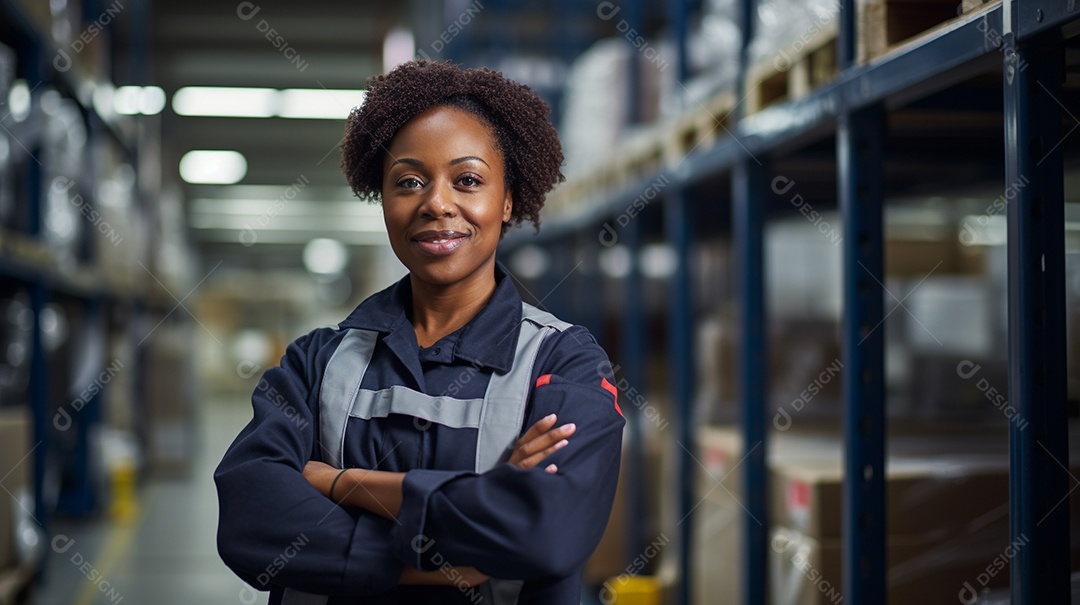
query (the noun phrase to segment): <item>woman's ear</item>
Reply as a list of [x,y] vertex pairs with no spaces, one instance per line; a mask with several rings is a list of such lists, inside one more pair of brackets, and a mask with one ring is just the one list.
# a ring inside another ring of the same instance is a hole
[[511,190],[507,189],[504,199],[504,211],[502,219],[502,223],[508,223],[512,216],[513,205],[512,200],[512,194]]

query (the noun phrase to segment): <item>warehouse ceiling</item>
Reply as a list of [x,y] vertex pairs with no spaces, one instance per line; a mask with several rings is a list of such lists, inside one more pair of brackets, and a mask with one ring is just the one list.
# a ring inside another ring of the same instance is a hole
[[[336,119],[185,117],[167,109],[162,115],[164,180],[182,187],[194,239],[207,263],[224,262],[247,267],[299,267],[301,246],[314,236],[331,236],[353,245],[380,242],[378,209],[351,198],[339,168],[340,155],[337,146],[343,132],[343,121]],[[170,101],[178,89],[189,86],[250,87],[281,89],[362,89],[367,78],[382,71],[382,44],[388,30],[410,22],[408,3],[374,2],[303,3],[274,0],[223,3],[216,0],[187,0],[152,3],[151,80],[164,89]],[[237,185],[192,185],[181,182],[177,168],[184,152],[201,149],[238,151],[247,159],[247,173]]]

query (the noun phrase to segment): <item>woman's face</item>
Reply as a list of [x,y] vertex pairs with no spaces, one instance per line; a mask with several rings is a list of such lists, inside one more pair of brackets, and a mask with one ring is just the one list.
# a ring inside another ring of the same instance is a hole
[[502,154],[497,150],[490,128],[473,114],[451,107],[439,106],[418,115],[401,128],[390,143],[384,164],[382,193],[384,217],[391,245],[396,255],[417,280],[436,286],[452,285],[492,270],[503,223],[511,218],[512,197],[505,186]]

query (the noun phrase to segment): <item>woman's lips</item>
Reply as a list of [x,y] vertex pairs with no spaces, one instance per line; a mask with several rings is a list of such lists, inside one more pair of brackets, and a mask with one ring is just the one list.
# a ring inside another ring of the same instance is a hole
[[431,255],[440,256],[449,254],[456,250],[464,241],[467,236],[465,233],[449,230],[433,231],[425,231],[414,235],[412,239],[417,243],[421,250]]

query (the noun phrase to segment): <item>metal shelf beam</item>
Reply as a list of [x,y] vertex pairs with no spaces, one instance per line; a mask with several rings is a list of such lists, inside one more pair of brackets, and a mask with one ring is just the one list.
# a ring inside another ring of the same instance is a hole
[[1024,41],[1041,34],[1059,29],[1064,26],[1077,23],[1080,18],[1080,3],[1076,0],[1013,0],[1016,7],[1013,24],[1017,40]]

